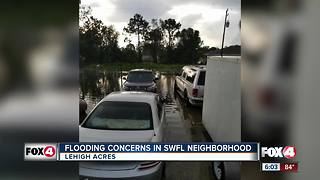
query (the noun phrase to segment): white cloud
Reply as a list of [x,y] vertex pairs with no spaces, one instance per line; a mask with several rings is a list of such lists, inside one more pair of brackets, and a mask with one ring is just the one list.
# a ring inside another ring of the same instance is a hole
[[188,16],[196,14],[201,14],[202,18],[202,20],[201,18],[202,23],[216,21],[218,21],[222,19],[225,11],[222,9],[215,9],[210,6],[203,5],[187,4],[189,5],[184,5],[174,6],[168,13],[175,16],[180,19],[186,16]]
[[[240,44],[240,33],[239,22],[241,17],[240,8],[241,7],[240,0],[200,0],[196,1],[192,0],[81,0],[82,5],[89,5],[92,9],[92,15],[101,20],[107,25],[112,25],[120,32],[119,45],[123,46],[127,45],[123,41],[125,37],[122,32],[124,27],[128,22],[128,21],[135,13],[139,13],[146,18],[145,19],[150,20],[153,18],[162,19],[173,18],[182,24],[182,28],[188,28],[190,27],[200,31],[201,38],[204,42],[204,45],[219,47],[221,46],[222,35],[225,10],[229,8],[230,29],[229,27],[226,32],[225,45]],[[136,43],[135,37],[132,42]]]

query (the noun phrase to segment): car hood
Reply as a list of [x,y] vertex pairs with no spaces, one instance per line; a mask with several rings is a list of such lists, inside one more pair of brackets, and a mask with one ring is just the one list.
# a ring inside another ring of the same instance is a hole
[[81,173],[82,169],[81,168],[97,170],[112,171],[130,170],[134,169],[138,167],[140,163],[136,161],[121,161],[105,162],[101,161],[103,162],[81,162],[79,163],[80,169],[80,174],[85,175]]
[[141,86],[148,87],[153,85],[155,83],[153,82],[130,82],[126,81],[124,84],[124,85],[129,87],[133,86],[133,87],[137,86]]
[[136,130],[127,131],[111,130],[110,130],[88,129],[90,128],[79,127],[79,141],[82,142],[150,142],[152,138],[154,135],[154,131],[152,130],[140,130],[142,131]]

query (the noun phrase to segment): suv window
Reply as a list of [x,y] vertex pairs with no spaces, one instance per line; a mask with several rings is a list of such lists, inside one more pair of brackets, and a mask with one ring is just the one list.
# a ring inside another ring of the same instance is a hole
[[185,71],[184,73],[183,71],[182,76],[185,80],[186,75]]
[[206,71],[201,71],[199,75],[198,82],[197,84],[200,85],[205,85],[205,79]]
[[190,82],[191,83],[195,82],[194,81],[195,75],[194,73],[192,74],[187,75],[186,80]]
[[283,45],[280,58],[279,68],[280,72],[289,73],[293,71],[294,70],[295,60],[295,55],[294,53],[296,52],[297,40],[295,34],[289,34],[286,38]]

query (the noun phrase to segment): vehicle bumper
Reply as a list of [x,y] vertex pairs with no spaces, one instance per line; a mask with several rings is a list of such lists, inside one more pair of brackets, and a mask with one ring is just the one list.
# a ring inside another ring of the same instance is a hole
[[152,92],[156,93],[157,91],[157,89],[156,88],[152,89],[144,88],[131,88],[127,89],[123,89],[123,91],[137,91],[148,92]]
[[137,169],[127,170],[119,170],[121,171],[114,170],[112,171],[106,170],[88,169],[90,168],[79,167],[80,180],[90,180],[111,179],[118,179],[139,180],[160,180],[162,175],[163,165],[162,161],[161,163],[154,167],[149,169],[141,170]]
[[197,106],[202,106],[203,104],[203,98],[201,98],[189,97],[189,100],[190,104]]
[[242,121],[245,125],[243,128],[243,132],[247,135],[250,140],[258,141],[263,142],[270,142],[279,140],[280,141],[287,133],[287,127],[285,122],[287,122],[287,119],[281,119],[261,118],[255,118],[248,116]]

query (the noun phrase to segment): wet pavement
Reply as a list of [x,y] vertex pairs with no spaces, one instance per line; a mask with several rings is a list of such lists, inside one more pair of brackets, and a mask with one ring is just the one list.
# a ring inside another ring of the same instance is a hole
[[[202,111],[201,107],[187,107],[184,102],[184,100],[180,98],[180,96],[173,91],[174,77],[169,75],[162,75],[160,79],[160,92],[162,96],[166,97],[168,101],[165,106],[166,114],[165,142],[201,142],[210,141],[210,140],[201,122],[202,120]],[[200,179],[205,180],[214,179],[211,170],[211,162],[166,162],[166,180],[174,180],[179,179],[184,180],[188,179],[192,180],[196,180]]]
[[[192,107],[186,106],[183,99],[173,91],[174,75],[162,74],[157,84],[158,86],[158,93],[166,99],[165,108],[166,117],[165,140],[167,142],[204,142],[211,141],[205,129],[202,124],[202,107]],[[121,78],[122,73],[116,72],[109,73],[103,72],[87,72],[80,75],[81,92],[80,96],[85,99],[88,104],[88,112],[106,95],[113,91],[119,91],[121,88]],[[166,180],[210,180],[214,179],[210,162],[166,162],[166,173],[165,171]]]

